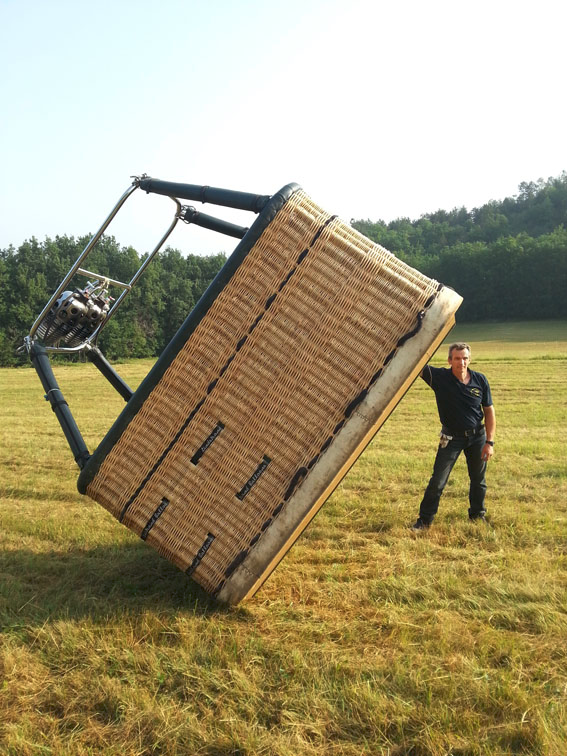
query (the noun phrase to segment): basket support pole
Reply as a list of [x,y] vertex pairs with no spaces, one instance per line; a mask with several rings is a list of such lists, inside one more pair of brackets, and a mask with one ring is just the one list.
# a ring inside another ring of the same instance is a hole
[[127,401],[131,398],[134,392],[115,370],[105,357],[99,348],[91,344],[87,344],[86,349],[86,353],[87,357],[95,366],[123,398]]
[[45,347],[36,342],[31,345],[30,357],[46,393],[45,398],[50,404],[59,422],[79,468],[83,468],[90,456],[89,452],[68,405],[56,381]]

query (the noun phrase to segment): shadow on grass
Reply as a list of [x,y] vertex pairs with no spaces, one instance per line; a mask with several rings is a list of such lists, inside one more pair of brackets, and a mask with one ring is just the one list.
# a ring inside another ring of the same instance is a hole
[[190,578],[143,543],[61,551],[35,552],[24,549],[0,552],[0,622],[4,627],[57,619],[76,619],[88,617],[94,620],[140,614],[147,611],[176,614],[180,612],[188,612],[197,616],[235,613],[243,618],[247,615],[246,610],[231,608],[217,602]]

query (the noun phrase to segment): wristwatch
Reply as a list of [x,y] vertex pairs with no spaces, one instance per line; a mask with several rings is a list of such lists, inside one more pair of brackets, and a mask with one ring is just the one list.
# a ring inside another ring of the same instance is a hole
[[494,441],[488,441],[487,439],[486,444],[487,444],[493,447],[494,447]]

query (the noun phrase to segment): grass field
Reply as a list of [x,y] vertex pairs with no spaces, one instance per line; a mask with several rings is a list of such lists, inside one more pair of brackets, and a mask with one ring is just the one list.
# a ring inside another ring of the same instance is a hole
[[[433,393],[419,380],[273,575],[253,599],[231,610],[216,605],[182,574],[76,489],[77,468],[32,369],[1,369],[0,590],[0,755],[5,756],[74,755],[343,756],[507,756],[514,754],[565,756],[567,749],[567,323],[459,325],[450,336],[473,343],[473,367],[489,375],[498,421],[496,452],[489,471],[489,525],[467,522],[467,479],[464,462],[457,464],[433,529],[416,535],[408,530],[431,470],[438,429]],[[90,448],[94,448],[124,404],[91,364],[56,367],[56,374]],[[125,379],[135,386],[150,367],[147,361],[118,366]],[[434,364],[444,363],[445,349],[435,356]]]

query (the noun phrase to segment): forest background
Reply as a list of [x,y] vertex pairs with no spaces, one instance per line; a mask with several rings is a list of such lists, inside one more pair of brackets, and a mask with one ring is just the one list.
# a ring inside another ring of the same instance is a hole
[[[488,203],[470,211],[463,207],[423,215],[417,220],[400,218],[390,222],[351,219],[353,227],[423,273],[457,290],[465,298],[458,314],[461,322],[567,319],[567,174],[565,170],[559,177],[521,183],[516,196]],[[168,247],[148,268],[125,302],[101,333],[100,346],[109,359],[155,357],[162,351],[226,260],[224,253],[210,256],[182,255],[179,250]],[[0,250],[0,367],[22,363],[16,352],[35,319],[88,242],[90,236],[76,238],[63,235],[41,242],[33,237],[18,246]],[[144,258],[132,247],[120,246],[113,236],[104,236],[89,259],[89,269],[122,281],[130,281]]]

